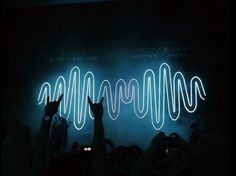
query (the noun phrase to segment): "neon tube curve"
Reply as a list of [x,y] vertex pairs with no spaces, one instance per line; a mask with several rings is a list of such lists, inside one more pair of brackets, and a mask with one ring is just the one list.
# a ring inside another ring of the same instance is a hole
[[[109,117],[113,120],[117,119],[120,113],[120,107],[121,103],[128,104],[133,103],[133,111],[138,118],[144,118],[149,112],[151,117],[151,123],[155,130],[159,130],[163,127],[165,119],[166,111],[167,110],[170,118],[175,121],[179,118],[181,110],[181,100],[184,107],[189,113],[193,113],[197,109],[198,103],[198,95],[201,100],[205,100],[206,94],[203,84],[200,78],[196,76],[192,77],[190,81],[189,90],[188,90],[184,76],[181,72],[176,72],[172,80],[171,70],[168,64],[164,63],[160,65],[158,78],[152,69],[148,69],[144,72],[143,77],[142,88],[140,88],[140,83],[134,78],[127,83],[124,79],[119,79],[116,83],[114,92],[112,91],[112,87],[110,81],[104,80],[101,82],[97,96],[97,103],[101,96],[105,97]],[[62,92],[64,96],[59,108],[59,114],[68,119],[72,114],[74,127],[78,130],[81,130],[86,123],[87,111],[93,120],[92,114],[89,109],[87,101],[87,96],[90,96],[94,101],[95,95],[95,75],[89,70],[84,76],[82,81],[81,79],[79,67],[76,66],[71,69],[69,78],[67,81],[63,76],[59,76],[56,80],[52,97],[52,85],[48,82],[43,83],[40,89],[38,97],[38,104],[46,104],[46,100],[49,95],[53,100],[57,99]]]

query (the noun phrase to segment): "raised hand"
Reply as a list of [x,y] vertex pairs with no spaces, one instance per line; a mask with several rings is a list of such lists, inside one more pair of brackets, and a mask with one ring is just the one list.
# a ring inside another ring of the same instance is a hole
[[88,102],[90,106],[90,108],[94,116],[94,127],[93,142],[94,148],[92,166],[92,175],[95,176],[106,176],[106,163],[105,144],[105,140],[104,129],[102,120],[103,110],[102,101],[103,103],[103,97],[99,103],[92,103],[92,102],[89,96],[88,97]]
[[88,97],[88,102],[90,106],[90,108],[95,118],[101,118],[103,114],[103,108],[102,103],[104,98],[102,96],[100,103],[92,103],[92,102],[89,96]]
[[[49,139],[51,126],[52,120],[52,116],[58,112],[58,108],[63,97],[63,94],[62,94],[57,101],[50,102],[49,97],[47,97],[47,103],[44,109],[44,119],[41,123],[38,135],[36,142],[32,164],[32,171],[31,175],[34,176],[38,176],[45,175],[43,174],[47,165],[48,158],[48,153]],[[48,115],[49,117],[49,118],[47,117]],[[47,122],[44,121],[46,120]]]
[[63,93],[59,98],[58,101],[56,101],[50,102],[49,97],[48,95],[47,99],[47,103],[44,110],[44,115],[52,116],[58,112],[58,108],[63,97]]

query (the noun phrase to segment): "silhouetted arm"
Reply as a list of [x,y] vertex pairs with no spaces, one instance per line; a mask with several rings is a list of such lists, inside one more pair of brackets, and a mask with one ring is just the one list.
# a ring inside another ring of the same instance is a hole
[[61,95],[58,101],[50,102],[49,100],[49,96],[47,99],[47,105],[45,106],[44,115],[40,126],[39,133],[37,139],[35,148],[34,153],[32,167],[32,176],[39,176],[43,175],[43,173],[46,167],[47,161],[47,156],[48,152],[49,142],[50,129],[53,115],[57,113],[58,111],[58,107],[63,96],[64,95]]
[[93,157],[92,172],[93,176],[104,176],[106,175],[105,162],[105,140],[104,129],[102,120],[103,112],[102,101],[103,103],[103,98],[102,98],[100,103],[92,103],[89,97],[88,98],[88,102],[90,106],[92,112],[94,116],[94,129],[93,142],[94,150]]

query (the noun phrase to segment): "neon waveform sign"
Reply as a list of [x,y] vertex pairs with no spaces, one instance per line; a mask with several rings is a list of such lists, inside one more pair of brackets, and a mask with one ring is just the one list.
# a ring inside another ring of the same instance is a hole
[[[134,78],[127,82],[123,79],[118,79],[115,85],[115,89],[112,91],[112,86],[109,80],[104,80],[100,83],[96,100],[98,102],[101,97],[105,97],[105,101],[108,114],[112,120],[116,120],[119,116],[121,108],[121,103],[133,105],[133,111],[137,117],[141,119],[147,116],[151,117],[151,123],[155,130],[160,130],[164,125],[166,113],[174,122],[179,118],[181,111],[181,107],[184,107],[189,113],[193,113],[197,109],[198,103],[198,98],[205,100],[206,95],[203,84],[200,78],[196,76],[192,77],[190,81],[189,88],[187,87],[184,75],[180,72],[177,72],[172,76],[171,70],[168,64],[164,63],[160,65],[158,75],[151,69],[147,69],[144,73],[142,83],[140,83]],[[59,114],[67,119],[72,116],[74,126],[77,130],[81,130],[84,126],[86,122],[87,112],[92,120],[93,118],[88,106],[87,97],[88,95],[95,101],[95,75],[90,71],[88,71],[81,80],[80,68],[76,66],[71,69],[68,80],[61,76],[58,77],[55,83],[53,91],[52,90],[52,85],[48,82],[44,82],[41,87],[38,96],[38,104],[46,104],[46,100],[49,95],[54,100],[58,98],[62,92],[64,96],[59,108]],[[180,105],[182,101],[183,106]]]

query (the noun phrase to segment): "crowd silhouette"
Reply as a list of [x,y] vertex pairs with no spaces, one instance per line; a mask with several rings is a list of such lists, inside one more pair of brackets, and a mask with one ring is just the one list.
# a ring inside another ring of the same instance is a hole
[[[67,145],[67,133],[70,123],[64,118],[56,115],[63,96],[62,94],[57,101],[51,102],[48,97],[38,134],[36,143],[34,147],[32,145],[29,128],[23,126],[15,120],[8,120],[2,121],[1,127],[2,133],[1,139],[2,143],[2,175],[5,176],[15,175],[20,176],[47,176],[51,175],[62,176],[72,175],[85,176],[176,176],[228,175],[225,165],[227,162],[227,155],[222,150],[222,145],[227,144],[227,142],[211,133],[209,130],[203,132],[199,128],[198,122],[191,125],[192,133],[188,142],[183,139],[180,135],[174,132],[167,137],[164,132],[160,132],[154,137],[146,150],[141,149],[138,145],[125,146],[121,145],[117,146],[113,143],[112,139],[105,139],[103,123],[103,97],[99,103],[93,103],[89,96],[88,102],[94,117],[94,131],[92,144],[82,145],[75,141],[70,149],[66,149]],[[56,118],[53,123],[53,118]]]

